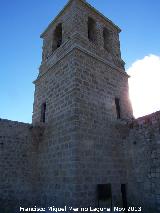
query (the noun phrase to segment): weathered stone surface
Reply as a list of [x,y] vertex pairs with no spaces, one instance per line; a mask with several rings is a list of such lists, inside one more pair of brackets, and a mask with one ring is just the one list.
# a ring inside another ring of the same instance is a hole
[[35,155],[37,151],[34,147],[32,143],[32,136],[30,130],[31,125],[22,123],[5,120],[0,120],[0,212],[5,212],[5,209],[8,208],[8,212],[12,212],[15,208],[18,213],[18,207],[22,202],[26,206],[31,200],[35,200],[34,186],[36,177],[35,174]]
[[[4,120],[0,120],[0,173],[0,211],[4,212],[8,209],[16,212],[20,205],[31,207],[35,205],[44,207],[53,205],[59,207],[69,206],[82,207],[97,207],[98,203],[97,196],[97,184],[111,184],[112,192],[112,206],[123,207],[121,185],[126,183],[128,206],[142,206],[142,213],[155,213],[159,212],[160,195],[160,112],[137,120],[132,119],[132,109],[128,97],[128,77],[124,69],[124,63],[121,58],[119,38],[119,28],[83,0],[70,0],[68,4],[49,26],[41,36],[43,40],[43,55],[38,77],[35,82],[35,90],[32,125]],[[88,36],[88,18],[94,19],[94,41],[90,40]],[[62,35],[60,27],[57,35],[61,37],[54,39],[54,32],[60,22],[62,26]],[[117,108],[115,98],[120,101],[120,119],[118,119]],[[99,203],[106,207],[111,205],[110,200]],[[109,35],[104,39],[104,28]],[[104,45],[107,40],[109,44]]]
[[160,164],[160,129],[159,131],[160,123],[160,111],[147,116],[145,116],[134,121],[132,130],[130,129],[129,137],[126,138],[125,146],[126,152],[127,171],[128,189],[128,197],[130,205],[138,205],[143,207],[143,212],[152,212],[159,213],[159,209],[160,179],[160,170],[159,172]]

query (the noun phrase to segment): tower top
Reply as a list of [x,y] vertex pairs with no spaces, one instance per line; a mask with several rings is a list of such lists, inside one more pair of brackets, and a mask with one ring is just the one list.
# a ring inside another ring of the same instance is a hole
[[77,3],[80,2],[84,5],[82,6],[84,6],[91,10],[97,15],[101,17],[105,21],[109,23],[119,32],[121,32],[121,29],[109,19],[106,17],[100,12],[92,6],[85,0],[69,0],[67,4],[64,7],[54,19],[52,22],[51,20],[51,22],[45,30],[41,35],[40,37],[43,38],[48,30],[52,27],[59,17],[65,13],[68,8],[72,6],[72,5]]
[[119,36],[120,28],[89,4],[84,0],[69,0],[65,6],[50,24],[42,34],[41,37],[43,40],[42,65],[40,69],[41,76],[45,70],[44,66],[50,66],[55,63],[63,56],[76,47],[93,53],[102,58],[102,60],[106,60],[113,65],[120,68],[124,72],[124,63],[121,58]]

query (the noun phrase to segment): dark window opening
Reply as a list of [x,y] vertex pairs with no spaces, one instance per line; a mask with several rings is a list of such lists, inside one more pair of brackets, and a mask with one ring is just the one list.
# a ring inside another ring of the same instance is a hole
[[88,39],[93,42],[96,40],[96,23],[93,19],[89,17],[88,20]]
[[41,121],[40,119],[41,122],[45,123],[46,117],[46,103],[43,103],[41,106]]
[[111,184],[98,184],[97,187],[97,195],[98,203],[98,207],[101,207],[103,204],[103,207],[110,207],[112,210],[112,197]]
[[62,23],[58,24],[54,32],[53,41],[53,51],[60,47],[62,43],[62,24],[60,24]]
[[120,102],[119,98],[115,98],[116,111],[117,115],[117,119],[120,119],[121,117],[120,103]]
[[126,184],[121,184],[121,188],[122,198],[123,208],[125,208],[125,212],[127,213],[128,212],[127,209],[128,209],[127,204],[127,197],[126,188]]
[[109,29],[108,31],[105,27],[103,30],[104,47],[109,53],[111,50],[110,38],[110,34]]

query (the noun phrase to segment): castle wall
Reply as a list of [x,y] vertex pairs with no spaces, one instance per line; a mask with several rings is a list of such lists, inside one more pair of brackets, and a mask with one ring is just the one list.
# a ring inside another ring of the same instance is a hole
[[128,204],[131,206],[137,206],[142,207],[142,212],[148,213],[153,212],[151,213],[156,213],[160,211],[160,151],[160,112],[158,112],[138,119],[134,121],[133,125],[130,125],[130,130],[129,137],[126,138],[126,160],[127,166],[128,188]]
[[32,203],[31,201],[36,199],[35,190],[34,189],[36,175],[35,172],[36,171],[34,158],[36,149],[33,149],[33,144],[30,127],[32,125],[6,120],[1,119],[0,122],[0,212],[14,212],[18,212],[20,206],[28,205]]

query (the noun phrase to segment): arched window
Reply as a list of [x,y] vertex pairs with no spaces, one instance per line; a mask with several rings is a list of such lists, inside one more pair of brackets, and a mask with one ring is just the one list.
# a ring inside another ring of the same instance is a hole
[[54,32],[53,39],[53,43],[52,47],[53,51],[60,47],[62,43],[62,24],[60,24],[62,23],[58,24]]
[[104,46],[105,49],[109,52],[111,52],[111,44],[110,41],[111,43],[110,38],[111,34],[109,30],[105,28],[104,27],[103,32]]
[[96,40],[96,23],[93,19],[89,17],[88,20],[88,39],[93,42],[97,41]]

